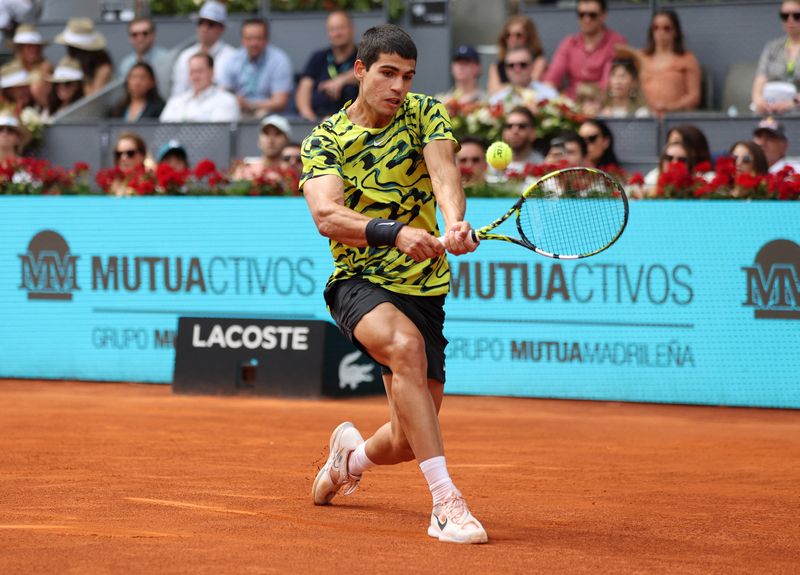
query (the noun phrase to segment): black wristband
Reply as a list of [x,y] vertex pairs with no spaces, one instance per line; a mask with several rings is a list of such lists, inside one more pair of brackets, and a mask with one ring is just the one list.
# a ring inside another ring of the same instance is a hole
[[375,247],[394,246],[396,238],[402,227],[406,225],[402,222],[380,218],[374,218],[367,223],[365,235],[368,245]]

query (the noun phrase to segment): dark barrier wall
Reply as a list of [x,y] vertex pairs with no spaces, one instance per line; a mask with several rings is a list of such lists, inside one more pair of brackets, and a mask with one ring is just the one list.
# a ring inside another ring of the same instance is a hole
[[[501,242],[487,241],[473,254],[452,259],[452,293],[448,299],[445,334],[448,339],[447,391],[453,393],[788,407],[800,407],[798,335],[800,317],[800,202],[722,201],[633,201],[628,228],[617,244],[602,254],[580,261],[554,261]],[[272,320],[330,320],[321,294],[333,264],[325,239],[317,234],[302,198],[108,198],[0,196],[0,377],[15,377],[170,382],[178,317],[268,318]],[[477,199],[469,201],[468,218],[477,224],[490,221],[507,208],[507,199]]]

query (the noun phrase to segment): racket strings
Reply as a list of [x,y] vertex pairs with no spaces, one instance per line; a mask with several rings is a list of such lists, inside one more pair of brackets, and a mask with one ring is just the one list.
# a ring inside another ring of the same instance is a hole
[[592,254],[608,246],[618,235],[624,224],[626,211],[625,203],[618,185],[603,174],[584,170],[565,170],[539,182],[534,193],[521,206],[518,218],[519,231],[531,243],[541,250],[550,254],[579,256]]

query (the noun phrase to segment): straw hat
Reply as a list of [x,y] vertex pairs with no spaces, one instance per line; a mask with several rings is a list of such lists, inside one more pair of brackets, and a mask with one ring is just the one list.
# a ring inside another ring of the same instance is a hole
[[0,69],[0,88],[10,88],[20,86],[29,86],[31,83],[31,78],[29,73],[18,60],[13,60],[1,68]]
[[64,83],[84,80],[84,75],[80,63],[75,59],[66,55],[59,62],[52,75],[46,78],[47,81],[53,83]]
[[32,24],[20,24],[16,29],[15,33],[12,40],[12,44],[40,45],[44,45],[48,43],[42,36],[40,32]]
[[13,128],[19,136],[20,140],[19,148],[24,149],[30,142],[32,138],[32,134],[30,132],[20,121],[10,108],[0,108],[0,126],[7,126]]
[[55,43],[64,45],[88,51],[98,51],[103,49],[107,46],[105,37],[99,32],[94,29],[94,25],[91,19],[87,18],[72,18],[67,23],[66,27],[54,40]]

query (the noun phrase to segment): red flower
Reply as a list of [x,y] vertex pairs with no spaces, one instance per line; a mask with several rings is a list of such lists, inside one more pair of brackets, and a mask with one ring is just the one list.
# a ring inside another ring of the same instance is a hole
[[199,180],[201,180],[208,176],[212,174],[217,173],[217,169],[215,163],[208,158],[204,158],[196,165],[193,172],[195,177]]
[[707,172],[712,171],[712,167],[710,162],[706,161],[705,161],[698,163],[695,168],[695,172],[699,173],[703,173]]
[[74,163],[73,170],[76,173],[80,173],[87,172],[91,169],[90,168],[89,164],[83,162],[78,162]]
[[631,176],[629,182],[630,185],[643,185],[644,183],[644,179],[643,175],[639,172],[634,172]]

